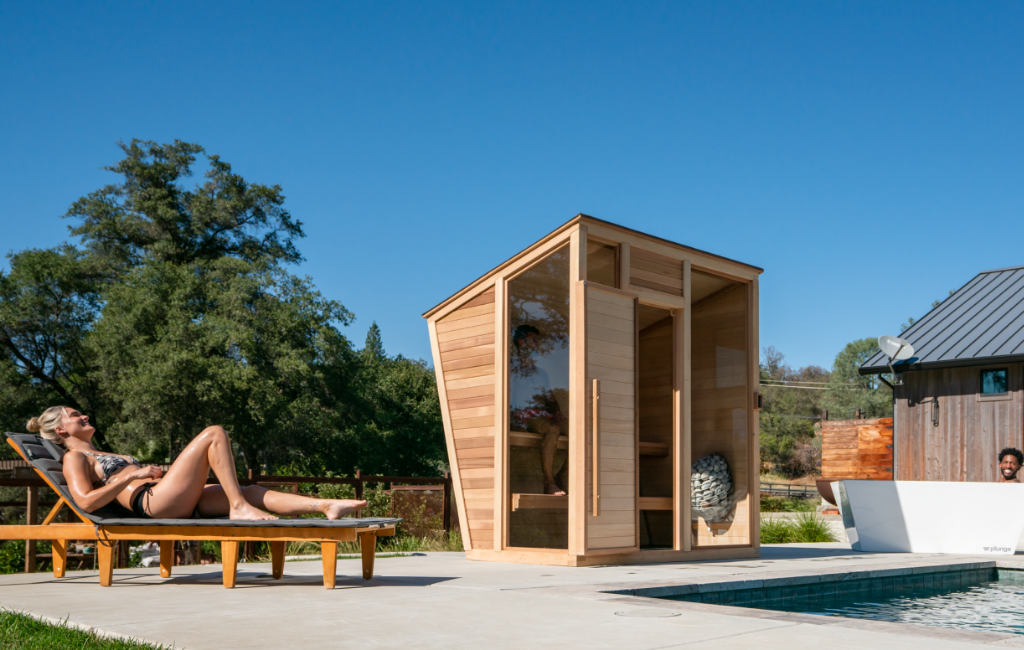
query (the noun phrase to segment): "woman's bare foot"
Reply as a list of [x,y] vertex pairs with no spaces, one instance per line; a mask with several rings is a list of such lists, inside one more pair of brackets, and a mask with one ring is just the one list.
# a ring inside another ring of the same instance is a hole
[[545,485],[545,494],[559,496],[564,496],[568,493],[556,484],[558,483],[552,482]]
[[363,500],[329,500],[324,502],[322,509],[327,518],[333,520],[338,519],[347,514],[361,510],[367,505],[367,501]]
[[232,507],[229,512],[229,518],[233,520],[274,520],[279,518],[258,509],[246,502],[239,507]]

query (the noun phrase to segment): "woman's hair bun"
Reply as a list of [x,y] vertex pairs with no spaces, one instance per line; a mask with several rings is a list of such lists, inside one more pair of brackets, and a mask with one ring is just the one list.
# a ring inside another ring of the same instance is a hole
[[26,427],[29,432],[37,432],[41,430],[41,425],[39,420],[37,417],[33,417],[27,422]]

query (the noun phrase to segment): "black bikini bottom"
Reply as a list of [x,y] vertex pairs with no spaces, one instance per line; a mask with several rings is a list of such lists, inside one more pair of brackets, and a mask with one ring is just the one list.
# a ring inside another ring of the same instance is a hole
[[138,489],[134,495],[131,502],[131,509],[136,518],[148,519],[153,518],[146,513],[142,500],[143,496],[149,492],[151,487],[155,486],[156,482],[147,482]]

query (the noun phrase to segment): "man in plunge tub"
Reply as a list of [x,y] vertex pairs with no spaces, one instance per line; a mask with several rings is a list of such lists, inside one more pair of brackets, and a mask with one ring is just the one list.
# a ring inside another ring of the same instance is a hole
[[998,460],[999,478],[997,482],[1006,482],[1021,483],[1018,473],[1024,463],[1024,453],[1015,448],[1005,448],[999,452]]

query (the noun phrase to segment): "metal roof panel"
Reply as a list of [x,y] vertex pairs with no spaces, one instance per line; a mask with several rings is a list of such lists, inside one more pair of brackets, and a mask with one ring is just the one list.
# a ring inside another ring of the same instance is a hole
[[[893,365],[909,369],[968,365],[975,359],[978,364],[999,362],[1001,357],[1024,355],[1024,266],[982,272],[973,278],[952,295],[926,314],[900,335],[915,347],[915,358]],[[866,361],[860,368],[862,375],[888,371],[887,358],[879,351]]]

